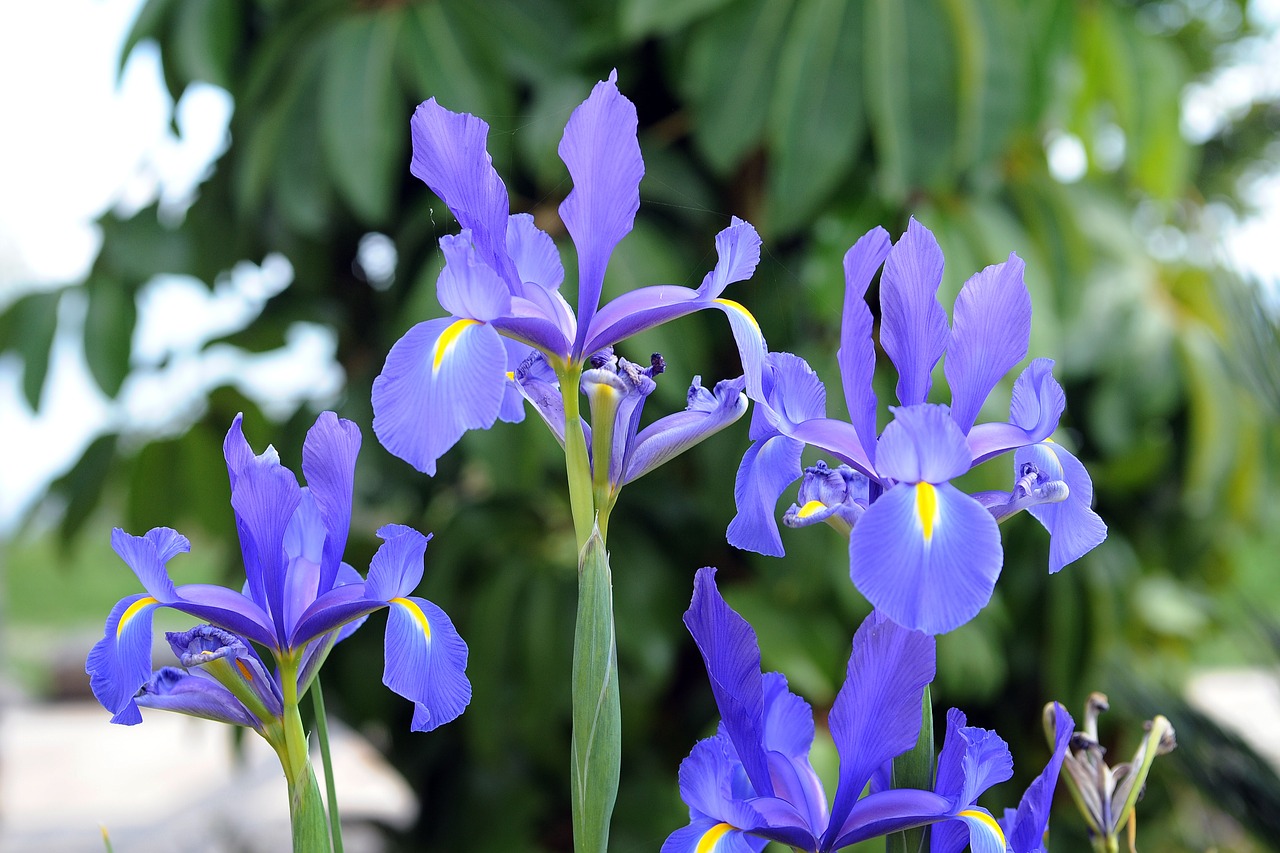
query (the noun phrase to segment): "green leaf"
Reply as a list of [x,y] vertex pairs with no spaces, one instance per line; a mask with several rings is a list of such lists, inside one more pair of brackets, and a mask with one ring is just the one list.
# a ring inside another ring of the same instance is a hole
[[434,2],[407,7],[398,36],[397,57],[414,102],[433,97],[449,109],[471,113],[481,117],[504,110],[506,88],[494,79],[489,67],[476,61],[486,58],[467,41],[469,37],[456,12],[444,3]]
[[191,80],[201,80],[229,90],[236,72],[236,55],[241,42],[243,25],[239,0],[186,0],[178,6],[174,27],[172,50],[177,51],[178,61],[186,77]]
[[177,5],[175,0],[148,0],[140,10],[124,42],[119,55],[116,73],[118,82],[135,47],[143,41],[160,38],[173,9]]
[[[922,722],[916,746],[893,760],[892,777],[892,788],[914,788],[919,790],[932,791],[934,784],[934,762],[935,752],[931,692],[929,685],[925,685],[922,706]],[[892,853],[906,853],[925,849],[927,826],[888,836],[886,849]]]
[[23,358],[23,391],[31,410],[38,410],[48,370],[52,346],[56,331],[58,306],[63,291],[31,293],[20,299],[10,307],[3,318],[8,344],[5,348],[16,352]]
[[596,529],[584,546],[579,559],[579,599],[576,623],[572,675],[572,806],[575,853],[601,853],[608,849],[609,824],[616,798],[620,776],[621,730],[611,573],[604,543]]
[[807,0],[796,8],[779,60],[768,120],[768,135],[771,153],[769,182],[770,230],[783,235],[801,227],[816,206],[831,194],[857,155],[865,131],[859,74],[861,58],[860,32],[862,21],[861,5],[847,0]]
[[363,223],[383,224],[390,215],[394,192],[404,169],[407,116],[400,115],[400,100],[393,71],[395,44],[402,17],[394,10],[350,17],[331,33],[325,54],[320,96],[320,142],[338,191]]
[[102,435],[90,444],[74,467],[51,486],[51,490],[66,496],[67,502],[59,528],[59,545],[65,551],[73,545],[76,537],[99,503],[116,454],[117,435]]
[[115,397],[129,371],[132,337],[137,315],[134,293],[119,282],[108,278],[96,277],[87,282],[88,306],[84,326],[85,358],[90,371],[99,386],[108,397]]
[[761,138],[777,60],[793,4],[784,0],[749,0],[737,4],[702,22],[693,33],[688,51],[685,75],[685,90],[695,115],[693,133],[699,152],[716,172],[724,174],[732,170]]
[[672,34],[694,21],[726,5],[731,0],[622,0],[619,13],[621,34],[629,42],[637,41],[647,36],[660,36]]

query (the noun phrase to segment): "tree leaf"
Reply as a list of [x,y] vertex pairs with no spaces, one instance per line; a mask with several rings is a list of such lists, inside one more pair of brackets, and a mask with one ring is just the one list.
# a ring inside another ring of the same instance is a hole
[[186,0],[177,6],[172,49],[176,52],[180,66],[188,80],[200,80],[230,90],[237,70],[236,55],[243,38],[240,0]]
[[75,466],[51,486],[51,490],[66,496],[67,503],[59,526],[59,545],[64,551],[68,550],[100,501],[106,483],[116,457],[118,436],[110,434],[98,437],[88,446]]
[[23,358],[23,391],[26,399],[33,412],[38,410],[48,370],[57,323],[58,307],[63,291],[51,291],[30,294],[20,299],[10,307],[4,318],[10,344],[7,348],[17,352]]
[[687,25],[727,4],[731,0],[622,0],[619,13],[619,24],[623,37],[629,42],[637,41],[647,36],[663,36],[676,32]]
[[148,0],[139,11],[122,46],[118,60],[116,72],[118,82],[135,47],[143,41],[160,39],[173,9],[176,5],[176,0]]
[[85,358],[91,374],[106,395],[113,398],[118,394],[122,384],[129,371],[132,337],[137,315],[134,292],[117,281],[102,277],[90,278],[86,286],[88,306],[84,324]]

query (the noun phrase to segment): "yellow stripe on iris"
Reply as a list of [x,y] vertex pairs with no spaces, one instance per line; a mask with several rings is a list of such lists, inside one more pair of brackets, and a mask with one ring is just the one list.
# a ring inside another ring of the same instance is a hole
[[926,482],[916,483],[916,507],[924,538],[926,542],[931,541],[934,528],[938,520],[938,501],[936,488],[931,484]]
[[136,615],[149,606],[159,603],[157,599],[153,597],[148,596],[138,600],[128,607],[124,613],[122,614],[117,627],[117,638],[122,634],[126,626]]
[[758,322],[746,307],[736,301],[725,298],[715,298],[714,302],[742,314],[751,324],[757,333],[762,333]]
[[455,321],[440,335],[436,342],[433,352],[433,372],[438,371],[449,350],[453,347],[461,336],[470,326],[479,325],[480,321],[464,318]]
[[696,847],[694,853],[711,853],[716,847],[720,839],[729,832],[736,829],[728,823],[720,822],[703,834]]
[[430,642],[431,636],[431,626],[425,615],[417,604],[406,598],[399,597],[390,600],[390,604],[397,604],[404,607],[419,625],[428,643]]
[[826,509],[826,505],[817,500],[810,500],[798,510],[797,517],[801,519],[807,518],[822,510]]
[[1007,843],[1001,828],[997,822],[989,813],[975,809],[967,809],[958,813],[958,817],[964,818],[966,817],[975,820],[991,833],[999,841],[1001,848],[1005,848]]

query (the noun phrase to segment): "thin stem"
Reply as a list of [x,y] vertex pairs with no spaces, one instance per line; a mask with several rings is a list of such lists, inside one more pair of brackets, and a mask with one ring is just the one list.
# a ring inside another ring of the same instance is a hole
[[569,492],[577,546],[580,551],[584,547],[592,532],[594,515],[591,472],[585,439],[581,427],[579,382],[581,374],[581,364],[571,364],[557,371],[562,395],[565,418],[564,444]]
[[315,715],[315,722],[326,785],[327,804],[333,849],[334,853],[344,853],[336,787],[330,751],[326,714],[320,681],[318,675],[313,678],[311,690]]

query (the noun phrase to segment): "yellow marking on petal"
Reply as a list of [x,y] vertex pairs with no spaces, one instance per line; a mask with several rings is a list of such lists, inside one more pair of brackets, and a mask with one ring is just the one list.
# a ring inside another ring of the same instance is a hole
[[958,817],[966,817],[971,818],[977,821],[990,831],[999,841],[1002,848],[1007,846],[1006,838],[1001,828],[995,819],[990,815],[982,811],[974,809],[967,809],[958,813]]
[[807,518],[827,508],[821,501],[815,500],[810,500],[798,510],[797,517],[801,519]]
[[235,662],[237,668],[246,680],[252,682],[254,679],[252,672],[243,661],[237,659]]
[[117,629],[117,638],[122,634],[126,626],[136,615],[147,607],[151,605],[159,603],[157,599],[153,597],[147,596],[135,602],[127,608],[120,618]]
[[417,604],[406,598],[392,598],[389,603],[402,605],[418,623],[428,643],[430,642],[431,634],[431,626],[425,615]]
[[508,381],[515,381],[515,375],[514,371],[506,371],[506,377]]
[[931,484],[926,482],[916,483],[916,506],[918,517],[920,521],[925,541],[931,541],[934,527],[938,519],[938,502],[936,488]]
[[1051,444],[1055,443],[1052,438],[1044,438],[1043,443]]
[[437,339],[433,352],[433,372],[438,371],[449,349],[453,347],[462,334],[471,326],[481,324],[477,320],[466,318],[454,321]]
[[763,334],[757,321],[748,309],[736,301],[725,298],[716,298],[714,302],[732,310],[739,312],[750,322],[758,334]]
[[712,853],[721,838],[729,832],[736,828],[727,823],[721,822],[710,829],[701,837],[695,849],[695,853]]

